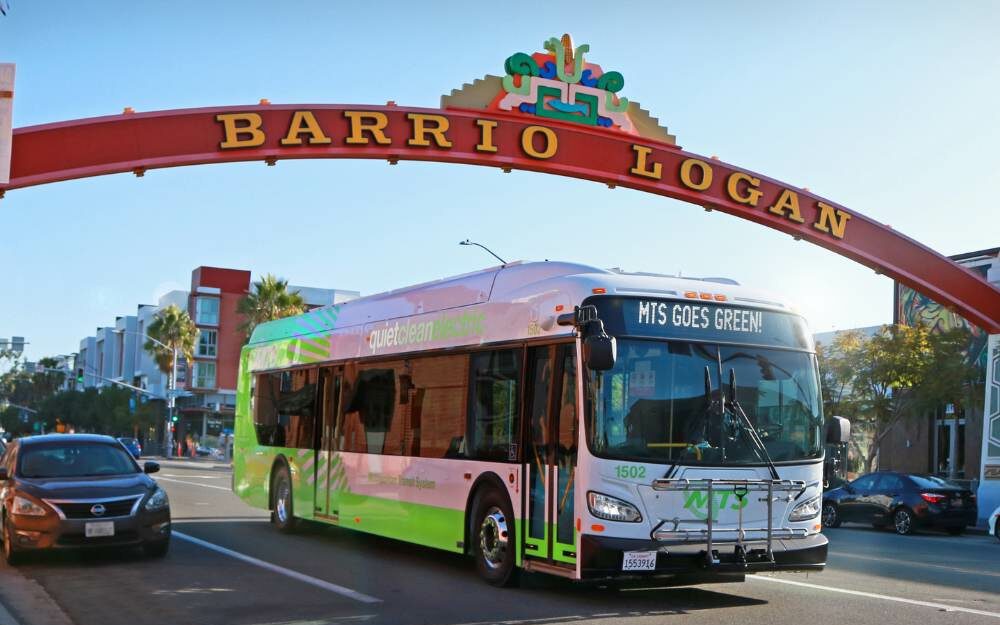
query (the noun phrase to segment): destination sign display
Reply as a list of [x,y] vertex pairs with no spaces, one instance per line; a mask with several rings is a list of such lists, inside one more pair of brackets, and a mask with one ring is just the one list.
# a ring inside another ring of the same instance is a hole
[[806,349],[811,347],[804,321],[796,315],[749,307],[698,301],[686,301],[639,298],[598,297],[587,302],[595,304],[608,332],[617,336],[640,336],[670,338],[711,342],[744,343]]

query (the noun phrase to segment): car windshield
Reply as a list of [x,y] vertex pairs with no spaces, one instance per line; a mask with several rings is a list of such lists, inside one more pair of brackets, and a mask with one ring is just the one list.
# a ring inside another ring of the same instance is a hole
[[724,393],[729,397],[729,371],[735,371],[736,396],[774,462],[798,461],[823,457],[821,433],[822,415],[815,357],[810,353],[759,347],[655,340],[619,339],[615,368],[604,372],[590,372],[588,435],[592,451],[599,456],[644,461],[718,465],[761,464],[760,456],[736,416],[712,414],[705,390],[705,372],[708,367],[714,400],[720,393],[719,359],[723,369]]
[[20,476],[26,478],[89,477],[109,476],[135,473],[139,471],[138,467],[126,451],[113,445],[101,443],[63,443],[23,447],[20,457]]

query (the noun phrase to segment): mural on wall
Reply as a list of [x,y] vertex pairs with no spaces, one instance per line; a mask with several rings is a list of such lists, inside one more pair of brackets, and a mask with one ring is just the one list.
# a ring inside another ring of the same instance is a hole
[[[958,328],[964,328],[969,333],[969,343],[966,351],[969,363],[977,366],[985,373],[987,365],[987,343],[988,335],[986,331],[970,323],[966,319],[927,297],[897,282],[894,317],[895,323],[910,326],[921,324],[925,325],[933,332],[939,333]],[[997,250],[993,250],[992,256],[976,264],[967,264],[957,260],[971,271],[985,278]]]

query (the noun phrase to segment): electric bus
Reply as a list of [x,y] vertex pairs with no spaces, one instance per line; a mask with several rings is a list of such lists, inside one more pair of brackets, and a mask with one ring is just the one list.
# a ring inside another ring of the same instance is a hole
[[698,279],[600,269],[576,263],[546,262],[514,263],[371,296],[258,325],[241,354],[236,413],[233,491],[247,503],[270,511],[276,529],[291,532],[302,518],[472,556],[481,575],[495,586],[513,583],[523,569],[580,580],[656,577],[681,583],[742,580],[746,574],[763,571],[823,569],[828,551],[820,520],[825,445],[846,439],[850,424],[836,417],[824,423],[814,344],[805,321],[781,300],[722,278]]

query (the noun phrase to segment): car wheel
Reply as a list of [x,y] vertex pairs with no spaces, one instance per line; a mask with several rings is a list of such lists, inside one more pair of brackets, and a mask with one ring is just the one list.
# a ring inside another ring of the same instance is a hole
[[144,553],[147,557],[156,558],[163,558],[168,552],[170,543],[170,539],[168,537],[167,539],[148,542],[143,544],[142,547]]
[[506,495],[493,488],[489,488],[478,495],[474,511],[470,535],[478,573],[489,583],[495,586],[507,586],[516,584],[519,571],[515,566],[516,539],[513,510]]
[[995,522],[994,529],[994,536],[998,539],[996,540],[1000,541],[1000,519],[999,519]]
[[826,503],[823,505],[822,516],[822,527],[836,528],[840,526],[841,522],[838,510],[835,504],[831,503]]
[[2,542],[2,550],[4,559],[7,564],[13,566],[19,564],[22,559],[22,554],[16,548],[13,543],[13,538],[10,530],[8,526],[6,515],[4,515],[0,529],[0,542]]
[[897,534],[904,535],[912,534],[915,528],[914,525],[914,519],[912,513],[905,508],[900,508],[895,511],[893,518],[894,527]]
[[292,532],[296,529],[297,521],[294,516],[292,485],[287,465],[281,465],[276,471],[274,479],[274,495],[272,515],[272,521],[279,530],[286,533]]
[[949,527],[945,529],[949,535],[955,536],[959,536],[965,533],[965,527]]

